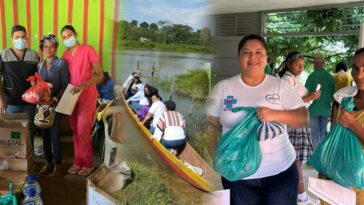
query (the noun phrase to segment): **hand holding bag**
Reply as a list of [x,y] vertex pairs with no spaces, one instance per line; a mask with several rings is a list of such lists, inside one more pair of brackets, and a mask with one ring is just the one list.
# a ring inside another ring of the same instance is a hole
[[248,112],[244,119],[233,128],[224,134],[218,142],[217,145],[214,161],[214,166],[217,171],[225,178],[231,181],[236,181],[251,175],[256,172],[259,167],[262,157],[261,151],[257,134],[257,130],[261,122],[257,117],[255,108],[247,107],[238,107],[232,109],[232,112],[244,111]]
[[[42,129],[45,129],[50,128],[53,124],[56,112],[55,111],[55,106],[54,108],[51,104],[52,101],[49,101],[51,102],[44,105],[45,104],[39,104],[37,105],[34,119],[34,124],[38,127]],[[41,65],[40,63],[39,73],[38,73],[34,76],[38,76],[38,86],[41,82],[44,88],[46,84],[47,86],[47,93],[49,90],[49,94],[48,92],[49,98],[50,100],[51,92],[47,82],[44,81],[41,77],[40,72],[45,61],[42,61]]]
[[38,127],[42,129],[46,129],[51,127],[53,124],[55,116],[56,115],[55,108],[50,105],[37,105],[36,112],[34,120],[34,124]]
[[[364,154],[359,139],[350,129],[346,128],[339,124],[336,124],[323,139],[316,150],[311,156],[308,161],[318,172],[331,179],[341,185],[347,187],[356,187],[362,189],[364,188]],[[352,112],[355,106],[353,97],[347,97],[342,99],[342,107],[348,112]]]
[[42,67],[45,61],[44,59],[40,64],[39,72],[34,75],[27,78],[27,81],[33,85],[27,90],[23,93],[22,97],[23,101],[34,104],[37,104],[48,105],[52,103],[51,96],[51,91],[50,84],[43,80],[40,73]]

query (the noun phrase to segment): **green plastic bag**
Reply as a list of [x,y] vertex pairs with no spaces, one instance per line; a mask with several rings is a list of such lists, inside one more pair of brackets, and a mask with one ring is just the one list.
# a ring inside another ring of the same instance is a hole
[[257,129],[261,122],[259,120],[256,115],[256,108],[246,107],[238,107],[232,109],[232,112],[246,111],[248,112],[242,121],[233,128],[224,134],[218,142],[215,154],[214,162],[214,166],[217,171],[225,178],[231,181],[235,181],[251,175],[256,172],[259,167],[261,160],[262,156],[260,147],[257,135]]
[[[348,187],[356,187],[362,189],[364,188],[364,156],[360,142],[356,136],[351,130],[344,127],[337,123],[324,138],[321,142],[316,150],[309,159],[308,163],[312,165],[318,172],[331,179],[343,186]],[[354,101],[352,97],[342,99],[342,106],[347,112],[351,112],[355,106]]]
[[10,182],[9,187],[10,193],[5,195],[1,196],[0,201],[0,205],[17,205],[17,200],[15,196],[13,194],[13,187],[12,182]]

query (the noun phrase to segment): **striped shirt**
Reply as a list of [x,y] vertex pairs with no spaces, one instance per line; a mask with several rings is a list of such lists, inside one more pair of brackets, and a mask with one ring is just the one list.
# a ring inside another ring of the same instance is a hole
[[176,140],[185,139],[184,129],[185,125],[185,121],[183,117],[179,112],[173,111],[165,111],[161,117],[160,117],[158,122],[157,127],[163,134],[163,139],[168,140]]
[[179,112],[173,111],[167,111],[163,113],[163,114],[160,118],[157,126],[158,126],[159,129],[163,131],[164,130],[168,127],[173,126],[178,126],[183,127],[185,126],[185,122],[183,117]]

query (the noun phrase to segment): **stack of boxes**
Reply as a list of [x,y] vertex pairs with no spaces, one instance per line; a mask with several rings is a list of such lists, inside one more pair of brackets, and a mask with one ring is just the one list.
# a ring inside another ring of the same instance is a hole
[[22,113],[12,114],[0,114],[0,179],[2,178],[6,180],[0,180],[0,194],[5,191],[8,191],[9,181],[13,181],[14,191],[18,191],[21,187],[32,166],[34,160],[32,151],[31,138],[30,140],[29,119],[26,113]]
[[33,160],[32,148],[30,136],[28,116],[24,113],[18,113],[16,114],[4,114],[0,115],[0,170],[23,171],[29,171]]

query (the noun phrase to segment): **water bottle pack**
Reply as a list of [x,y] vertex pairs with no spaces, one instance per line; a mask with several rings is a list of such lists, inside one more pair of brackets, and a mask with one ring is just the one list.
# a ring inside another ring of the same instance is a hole
[[24,184],[23,189],[23,193],[25,197],[27,194],[28,189],[33,188],[36,190],[36,195],[40,195],[41,191],[40,185],[39,184],[36,180],[36,176],[32,175],[29,175],[27,180]]
[[41,192],[41,188],[39,184],[36,180],[36,176],[32,175],[29,175],[27,180],[24,184],[23,189],[23,193],[25,197],[23,201],[23,205],[43,205],[43,203],[41,197],[40,198]]

